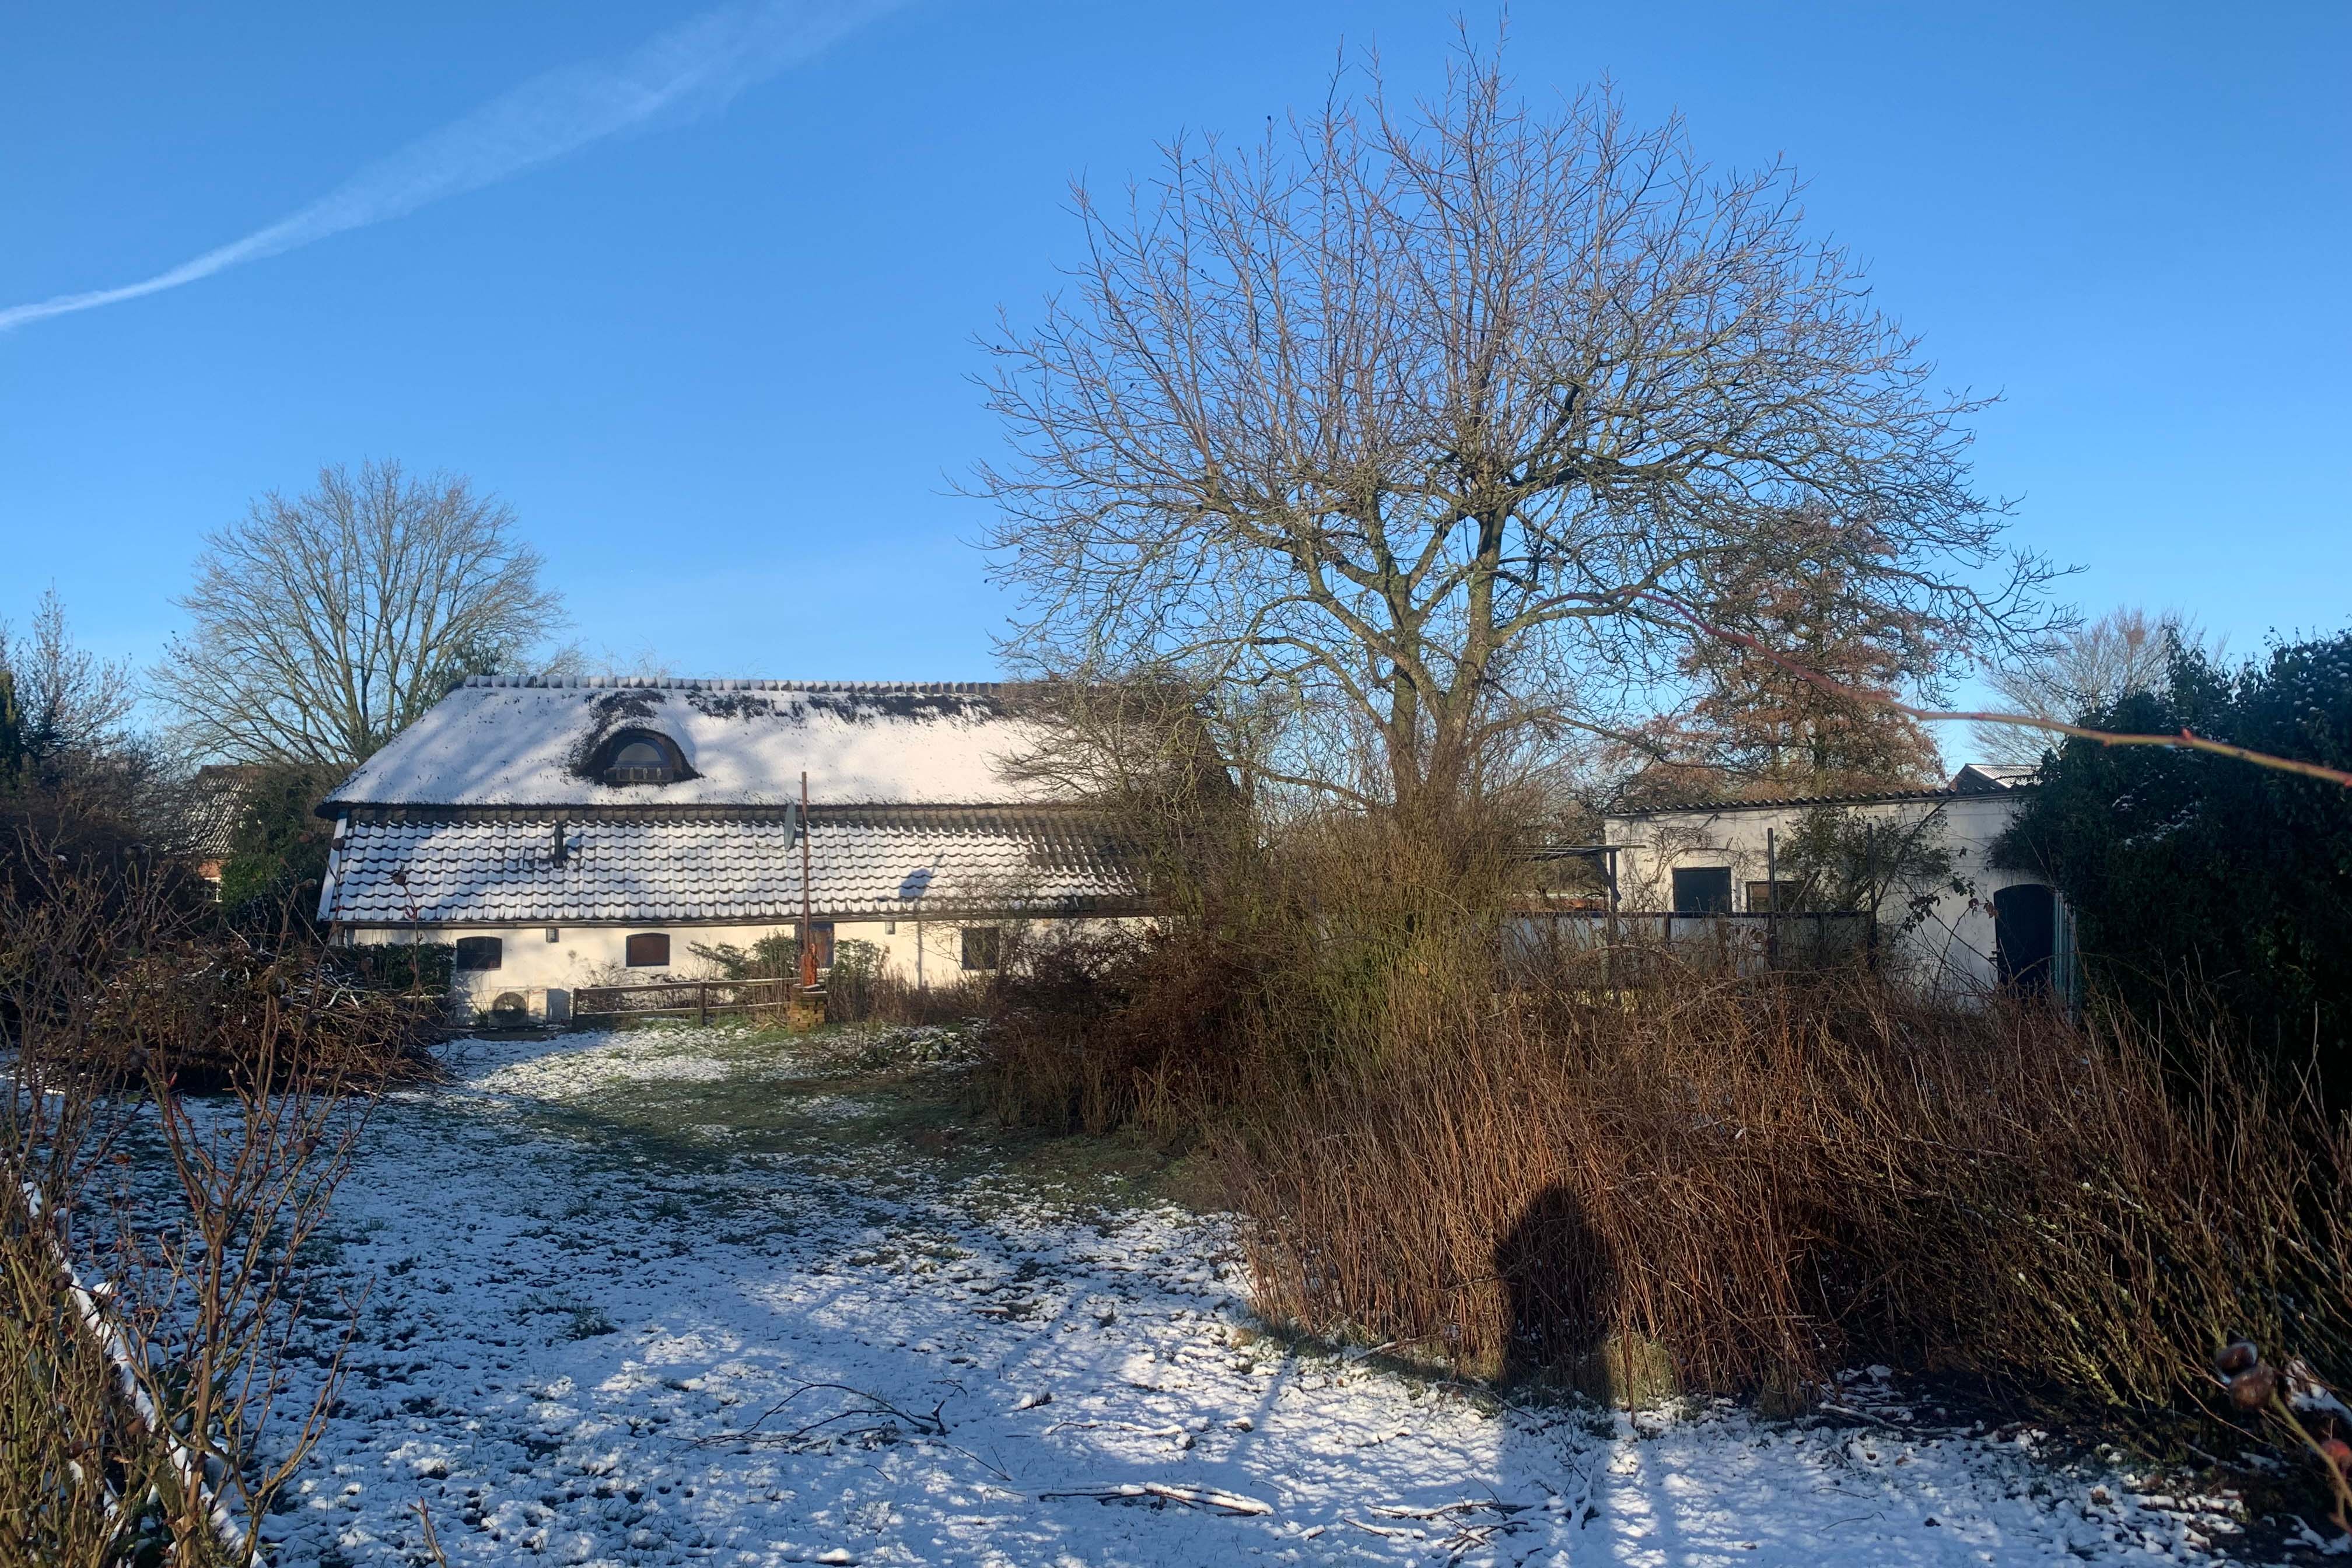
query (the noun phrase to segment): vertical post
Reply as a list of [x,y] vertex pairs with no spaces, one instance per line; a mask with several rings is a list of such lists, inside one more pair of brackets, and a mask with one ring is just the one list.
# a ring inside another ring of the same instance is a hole
[[799,936],[799,973],[803,990],[813,989],[816,983],[813,933],[813,910],[811,886],[812,865],[807,773],[803,769],[801,773],[801,840],[803,868],[803,905]]
[[1768,966],[1778,968],[1777,868],[1776,830],[1768,826],[1767,831],[1767,946]]
[[707,1026],[709,1017],[708,982],[697,982],[697,1016],[698,1026]]

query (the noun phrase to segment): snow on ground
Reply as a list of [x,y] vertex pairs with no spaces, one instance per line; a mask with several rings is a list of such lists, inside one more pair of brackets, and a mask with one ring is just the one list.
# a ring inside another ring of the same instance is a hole
[[396,1096],[374,1113],[360,1163],[338,1195],[334,1273],[369,1291],[339,1409],[289,1509],[268,1523],[291,1563],[422,1563],[424,1502],[449,1563],[1004,1564],[1430,1563],[1842,1565],[2200,1560],[2197,1520],[2140,1504],[2113,1478],[2047,1468],[2024,1445],[1866,1425],[1766,1423],[1723,1405],[1664,1415],[1504,1407],[1475,1392],[1283,1344],[1253,1332],[1228,1233],[1219,1222],[1120,1194],[1118,1177],[1039,1170],[895,1117],[887,1079],[843,1079],[797,1047],[710,1029],[457,1045],[453,1086]]

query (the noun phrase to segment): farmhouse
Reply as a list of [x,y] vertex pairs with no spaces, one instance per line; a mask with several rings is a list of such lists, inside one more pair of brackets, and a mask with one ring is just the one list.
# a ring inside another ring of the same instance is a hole
[[[1926,988],[1950,993],[1983,992],[2002,984],[2073,990],[2072,923],[2060,895],[2033,874],[1993,865],[1990,850],[2032,790],[2033,769],[1995,764],[1969,764],[1939,789],[1849,796],[1795,797],[1615,814],[1606,816],[1603,835],[1614,906],[1626,913],[1710,917],[1714,928],[1752,924],[1758,933],[1799,906],[1801,890],[1787,858],[1792,837],[1811,816],[1826,812],[1887,830],[1887,841],[1914,845],[1948,856],[1949,874],[1895,888],[1880,913],[1881,963]],[[1903,929],[1913,897],[1925,903],[1916,921]],[[1685,929],[1697,934],[1711,922],[1693,919]]]
[[823,966],[842,941],[871,942],[883,970],[918,986],[947,984],[994,967],[1015,922],[1127,921],[1147,911],[1135,854],[1104,816],[1024,777],[1015,763],[1044,739],[1041,725],[1021,714],[1017,688],[998,685],[478,677],[469,679],[343,782],[319,809],[337,824],[319,912],[339,942],[454,943],[458,996],[482,1009],[564,1018],[573,988],[709,973],[696,949],[746,949],[769,936],[806,934]]

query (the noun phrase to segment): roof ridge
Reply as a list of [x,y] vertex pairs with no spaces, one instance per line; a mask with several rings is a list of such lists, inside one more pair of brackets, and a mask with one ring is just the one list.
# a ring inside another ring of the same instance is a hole
[[597,676],[526,676],[475,674],[465,677],[460,685],[468,688],[582,689],[633,689],[734,691],[763,690],[824,692],[992,694],[1013,683],[999,681],[945,681],[812,680],[763,678],[740,678],[601,675]]
[[1769,797],[1698,802],[1604,811],[1604,816],[1628,817],[1695,813],[1717,813],[1733,810],[1835,805],[1859,805],[1959,799],[2000,799],[2034,787],[2031,784],[2018,784],[2007,790],[1965,791],[1948,787],[1906,791]]

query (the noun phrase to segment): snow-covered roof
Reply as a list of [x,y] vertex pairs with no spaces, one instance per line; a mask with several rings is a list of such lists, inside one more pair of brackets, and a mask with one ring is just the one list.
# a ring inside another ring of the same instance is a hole
[[[328,812],[357,805],[478,806],[781,805],[798,802],[804,770],[811,801],[829,805],[1017,805],[1045,800],[1046,787],[1006,775],[1004,764],[1043,739],[1039,726],[1013,713],[1008,688],[991,683],[827,683],[743,679],[470,678],[345,780],[326,803]],[[667,784],[605,783],[597,767],[607,742],[623,731],[653,731],[677,745],[686,775]]]
[[[634,813],[581,817],[520,812],[491,816],[361,812],[342,827],[320,902],[320,918],[359,924],[568,924],[590,921],[744,922],[797,919],[802,910],[802,855],[793,812],[745,816]],[[810,907],[818,918],[919,918],[975,913],[1087,914],[1128,912],[1141,906],[1133,849],[1088,814],[1047,810],[948,811],[920,808],[812,812],[808,847]]]

